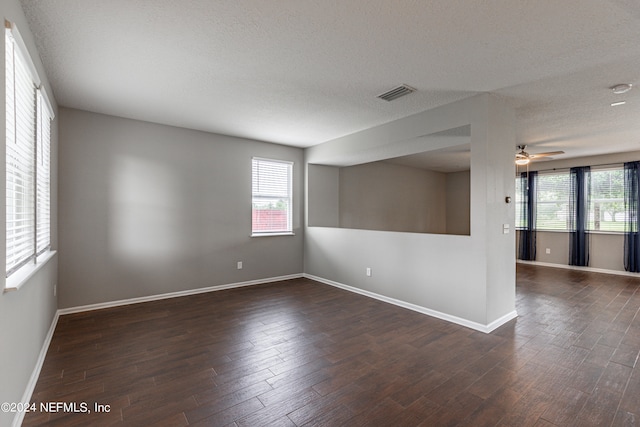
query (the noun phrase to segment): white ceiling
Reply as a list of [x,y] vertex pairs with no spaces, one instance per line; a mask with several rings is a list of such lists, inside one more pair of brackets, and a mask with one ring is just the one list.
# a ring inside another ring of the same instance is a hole
[[[618,83],[640,84],[640,5],[637,0],[352,0],[346,1],[266,0],[21,0],[59,105],[119,116],[302,147],[313,145],[483,92],[491,92],[503,97],[515,107],[518,120],[518,144],[527,144],[529,152],[564,150],[567,157],[640,150],[640,86],[623,96],[613,94],[609,87]],[[419,90],[393,102],[380,101],[376,96],[404,82]],[[626,99],[625,106],[610,107],[611,101]]]
[[466,171],[470,170],[471,152],[471,125],[466,125],[460,127],[423,136],[419,138],[424,141],[425,146],[434,148],[418,153],[382,160],[387,163],[416,168],[425,169],[438,172],[447,173]]
[[470,161],[471,147],[468,142],[467,144],[458,145],[451,147],[445,148],[384,160],[385,163],[388,163],[416,168],[425,169],[438,172],[447,173],[466,171],[470,170]]

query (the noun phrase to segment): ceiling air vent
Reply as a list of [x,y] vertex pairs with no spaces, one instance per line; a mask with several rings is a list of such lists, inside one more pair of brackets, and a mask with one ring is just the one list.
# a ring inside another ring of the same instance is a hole
[[395,88],[377,96],[377,97],[386,101],[391,101],[398,98],[406,95],[417,90],[416,89],[404,84]]

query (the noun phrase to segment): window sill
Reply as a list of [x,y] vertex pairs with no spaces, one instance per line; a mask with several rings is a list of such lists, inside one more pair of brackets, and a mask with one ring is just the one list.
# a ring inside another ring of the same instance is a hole
[[19,290],[29,279],[53,258],[57,251],[53,250],[40,255],[37,262],[33,264],[28,264],[23,267],[6,279],[5,286],[3,293],[6,293]]
[[277,233],[254,233],[249,236],[252,237],[261,237],[280,236],[295,236],[295,233],[291,232],[279,232]]
[[614,235],[623,235],[626,233],[623,231],[603,231],[599,230],[597,231],[588,231],[589,234],[595,234]]
[[[624,235],[625,231],[603,231],[599,230],[595,231],[588,230],[586,234],[592,234],[613,235]],[[570,233],[570,231],[566,230],[547,230],[537,229],[533,231],[548,233]],[[522,229],[521,229],[517,229],[517,231],[526,231]]]

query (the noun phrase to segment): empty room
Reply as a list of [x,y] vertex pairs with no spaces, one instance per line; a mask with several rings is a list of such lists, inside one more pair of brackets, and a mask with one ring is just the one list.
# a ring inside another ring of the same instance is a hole
[[632,0],[582,0],[525,2],[471,1],[286,1],[2,0],[0,12],[4,21],[0,95],[0,136],[4,142],[4,252],[6,268],[0,298],[0,426],[152,425],[188,426],[632,426],[640,422],[640,32],[640,7]]

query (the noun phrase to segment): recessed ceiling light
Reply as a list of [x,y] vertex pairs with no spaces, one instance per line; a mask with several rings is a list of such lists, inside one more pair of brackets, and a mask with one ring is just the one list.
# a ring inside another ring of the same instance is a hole
[[632,86],[632,84],[619,84],[614,86],[610,89],[612,89],[614,94],[623,94],[631,90]]
[[626,101],[621,101],[612,103],[611,104],[612,107],[617,106],[623,105],[626,104]]

